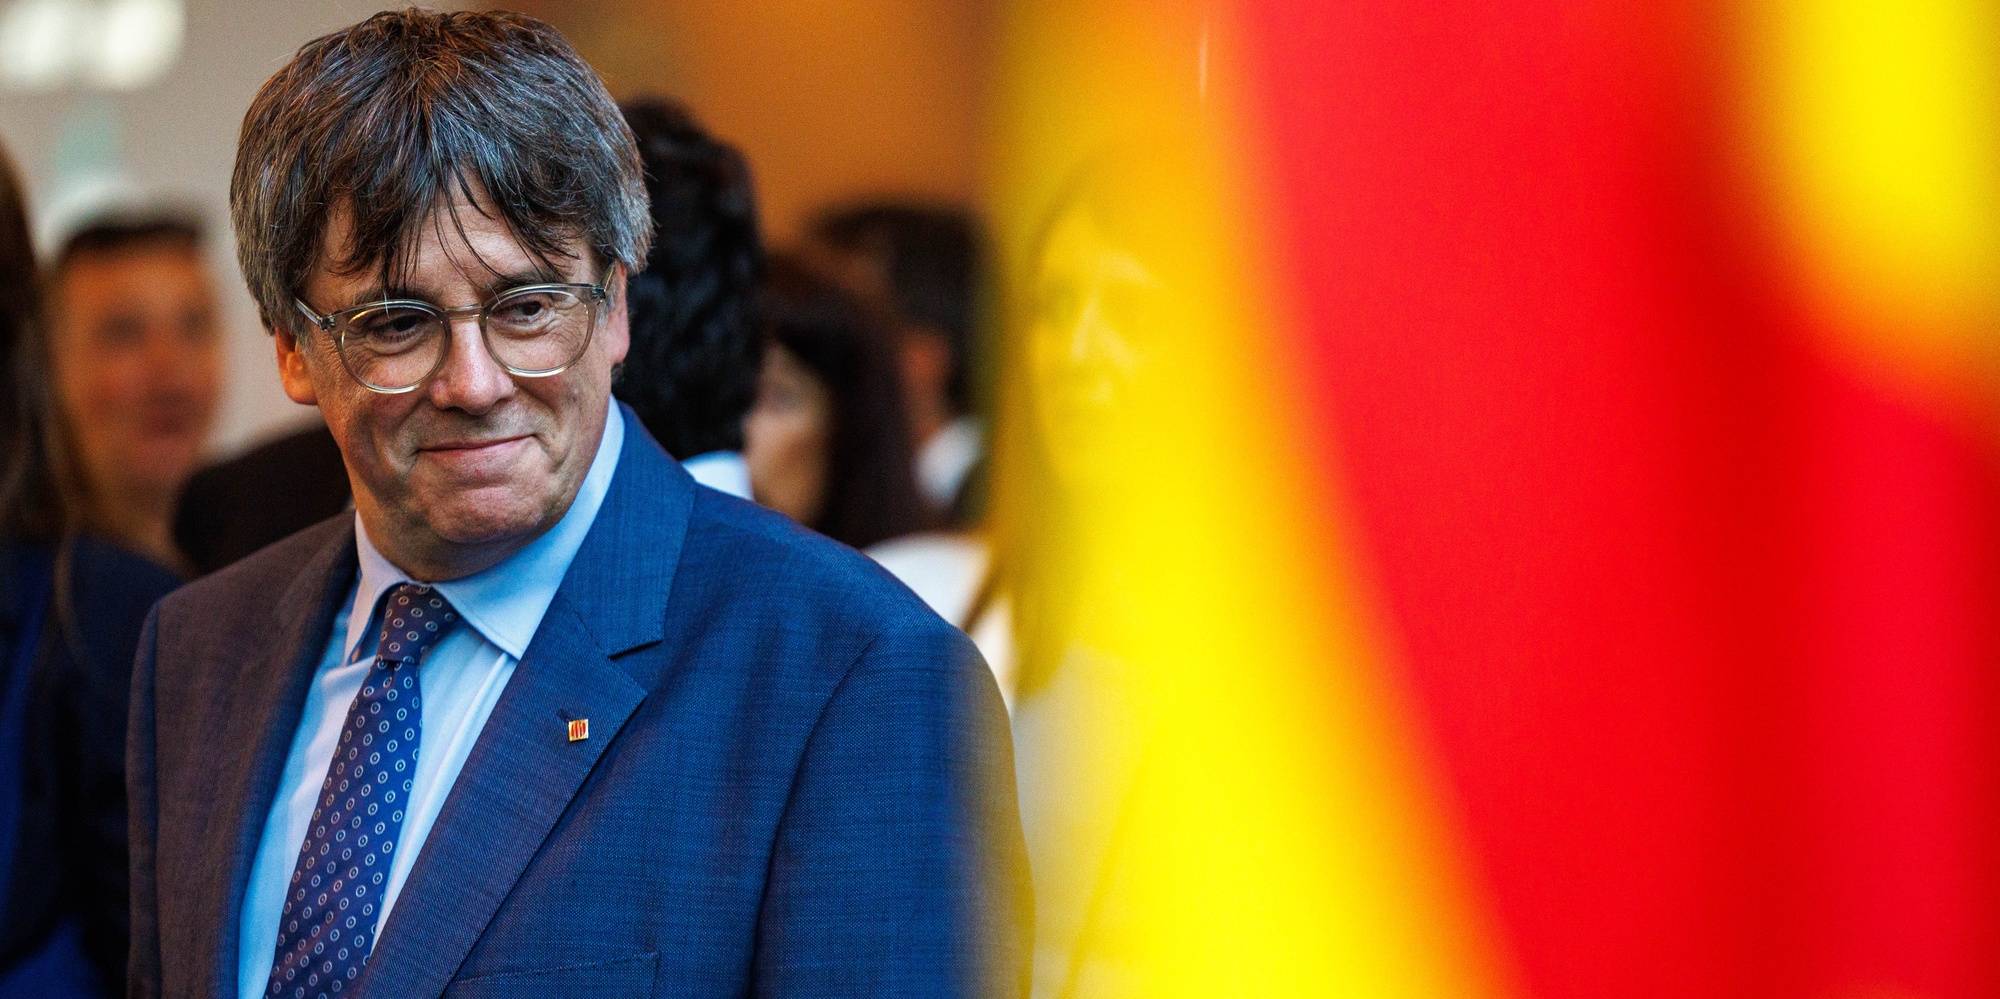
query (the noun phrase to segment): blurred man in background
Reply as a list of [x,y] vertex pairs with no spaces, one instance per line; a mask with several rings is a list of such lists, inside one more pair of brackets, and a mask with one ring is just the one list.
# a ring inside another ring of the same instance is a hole
[[631,347],[613,385],[616,396],[630,406],[648,431],[698,482],[742,498],[751,496],[749,473],[743,459],[744,419],[752,405],[763,348],[752,314],[764,256],[750,171],[739,151],[709,135],[684,107],[655,97],[629,103],[623,109],[638,146],[656,235],[643,269],[628,278]]
[[881,302],[895,320],[897,349],[915,454],[918,483],[927,500],[956,527],[977,521],[981,500],[978,471],[984,457],[983,429],[975,414],[974,400],[985,248],[976,220],[962,208],[874,200],[834,206],[821,213],[810,228],[812,248],[857,289]]
[[83,226],[67,239],[53,262],[50,278],[51,355],[58,427],[68,443],[75,467],[67,469],[80,519],[92,532],[167,564],[186,566],[172,538],[171,523],[176,497],[195,466],[213,423],[221,385],[222,369],[215,288],[203,261],[201,230],[192,222],[174,215],[153,214],[106,218]]

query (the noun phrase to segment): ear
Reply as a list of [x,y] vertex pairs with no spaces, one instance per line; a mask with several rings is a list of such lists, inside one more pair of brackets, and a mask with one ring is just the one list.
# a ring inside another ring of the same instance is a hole
[[302,405],[316,405],[318,400],[311,380],[303,348],[293,333],[283,330],[272,331],[278,369],[283,389],[289,398]]

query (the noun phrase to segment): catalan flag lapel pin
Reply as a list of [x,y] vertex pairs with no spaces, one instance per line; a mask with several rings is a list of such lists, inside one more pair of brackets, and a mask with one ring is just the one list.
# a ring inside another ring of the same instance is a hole
[[586,717],[567,721],[567,733],[568,741],[572,743],[583,741],[589,737],[589,721]]

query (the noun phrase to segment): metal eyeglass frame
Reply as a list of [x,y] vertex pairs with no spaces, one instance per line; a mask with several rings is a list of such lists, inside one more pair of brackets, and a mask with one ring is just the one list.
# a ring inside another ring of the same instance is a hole
[[[335,338],[332,345],[343,367],[358,384],[377,394],[394,395],[412,392],[428,383],[443,367],[450,354],[453,320],[462,317],[477,317],[482,344],[491,360],[515,377],[540,378],[558,375],[572,366],[585,354],[594,336],[599,307],[608,301],[605,285],[600,283],[566,283],[550,282],[513,287],[500,291],[482,303],[446,308],[418,299],[390,299],[360,304],[323,315],[319,314],[300,298],[294,297],[295,306],[313,326]],[[487,329],[487,316],[492,305],[513,295],[543,291],[559,291],[581,295],[589,305],[590,313],[585,336],[574,357],[562,365],[545,370],[516,368],[502,360],[493,350]],[[347,330],[346,321],[359,314],[389,307],[411,307],[434,315],[442,325],[447,342],[431,369],[409,386],[385,389],[361,377],[349,362],[343,346]]]

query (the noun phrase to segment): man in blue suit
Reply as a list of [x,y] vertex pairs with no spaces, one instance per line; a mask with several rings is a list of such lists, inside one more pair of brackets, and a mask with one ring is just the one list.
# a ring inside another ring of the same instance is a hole
[[1021,991],[1025,924],[1020,837],[1000,698],[969,643],[863,557],[692,481],[610,396],[611,375],[628,347],[622,284],[649,241],[645,194],[630,134],[597,78],[553,29],[518,14],[390,12],[306,45],[257,95],[245,120],[231,192],[241,265],[271,331],[286,393],[320,409],[344,456],[356,507],[163,600],[139,645],[130,737],[134,994],[174,996],[955,995]]

